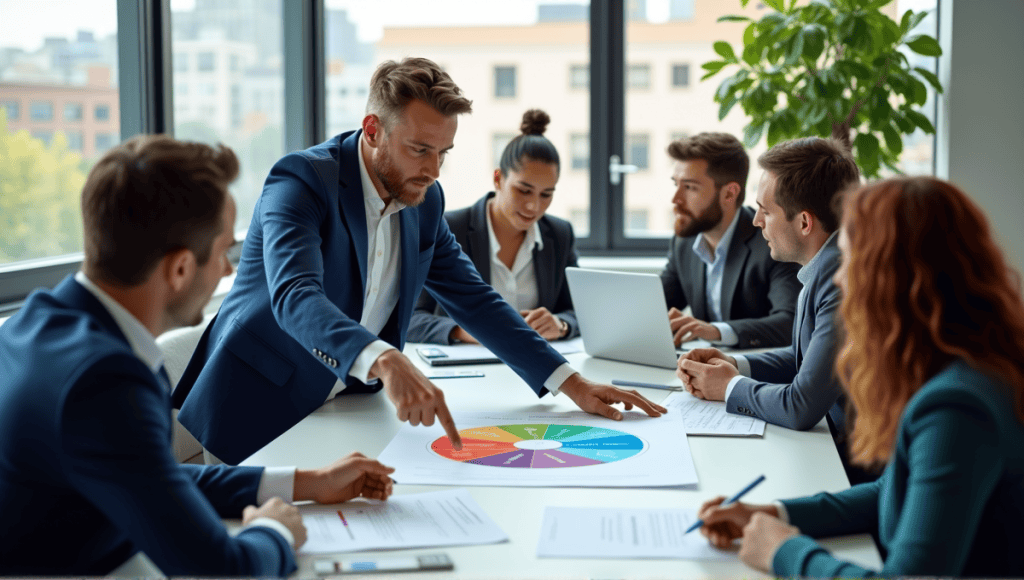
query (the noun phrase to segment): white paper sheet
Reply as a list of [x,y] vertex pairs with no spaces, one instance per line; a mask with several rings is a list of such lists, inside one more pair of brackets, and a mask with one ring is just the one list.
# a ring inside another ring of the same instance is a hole
[[388,501],[354,501],[334,507],[310,506],[299,508],[309,537],[299,552],[313,554],[388,549],[486,544],[507,541],[508,537],[482,510],[465,488],[444,491],[392,496]]
[[439,423],[429,427],[404,425],[378,458],[382,463],[395,467],[394,480],[402,484],[561,487],[659,487],[697,484],[697,477],[682,421],[677,417],[652,418],[630,413],[620,422],[580,412],[559,413],[491,412],[457,414],[453,417],[463,440],[463,449],[455,452]]
[[546,507],[537,549],[537,557],[569,558],[628,558],[711,559],[719,560],[736,558],[735,551],[722,551],[711,547],[698,530],[684,535],[685,530],[696,520],[696,508],[660,509],[625,509],[603,508]]
[[726,403],[721,401],[708,401],[699,399],[686,392],[672,392],[660,403],[673,413],[677,412],[682,418],[688,435],[706,435],[752,437],[763,436],[766,424],[763,420],[746,416],[733,414],[726,412]]

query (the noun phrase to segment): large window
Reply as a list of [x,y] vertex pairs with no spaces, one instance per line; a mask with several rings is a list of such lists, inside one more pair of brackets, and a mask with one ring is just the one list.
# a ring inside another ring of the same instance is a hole
[[497,66],[494,68],[495,84],[494,96],[498,98],[514,98],[516,95],[516,66]]
[[284,154],[284,95],[285,87],[283,49],[284,20],[282,0],[236,0],[226,2],[171,0],[172,49],[176,63],[195,63],[194,69],[182,64],[176,64],[173,77],[174,131],[176,137],[210,143],[222,143],[231,147],[239,158],[241,167],[240,177],[230,187],[237,204],[236,232],[239,238],[244,238],[255,204],[271,166]]
[[[77,254],[83,248],[79,200],[86,173],[98,157],[116,140],[119,132],[117,79],[118,59],[116,0],[35,0],[31,2],[0,0],[0,134],[0,272],[36,268],[44,258],[50,261]],[[102,103],[109,113],[107,119],[95,120],[85,112]],[[5,276],[0,291],[0,303],[7,299],[11,293]],[[96,142],[100,131],[115,136],[108,142]]]

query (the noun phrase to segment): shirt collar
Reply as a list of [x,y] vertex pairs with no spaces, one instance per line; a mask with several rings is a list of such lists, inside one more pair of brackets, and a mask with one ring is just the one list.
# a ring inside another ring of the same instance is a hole
[[735,231],[740,217],[741,212],[738,207],[733,219],[717,245],[713,257],[710,251],[708,242],[703,234],[698,234],[692,246],[693,252],[707,264],[712,264],[721,258],[727,255]]
[[799,281],[806,286],[810,280],[816,277],[819,270],[823,267],[822,260],[822,252],[836,236],[838,233],[838,229],[830,235],[812,259],[804,266],[799,269],[797,275]]
[[[491,204],[494,201],[492,197],[485,206],[485,213],[490,245],[490,251],[492,258],[496,258],[500,248],[500,244],[494,232],[494,229],[489,209]],[[535,246],[538,251],[543,249],[544,245],[540,232],[538,219],[526,232],[526,236],[523,242],[523,246],[530,248]]]
[[[361,133],[357,145],[358,164],[364,201],[367,211],[374,210],[376,216],[382,216],[385,209],[385,205],[365,166],[362,145]],[[399,211],[407,206],[398,200],[392,199],[390,204],[387,205],[387,214],[389,215]]]
[[145,326],[118,302],[89,279],[82,271],[75,273],[75,280],[98,299],[112,317],[128,341],[135,355],[141,360],[155,373],[164,365],[164,356],[153,336]]

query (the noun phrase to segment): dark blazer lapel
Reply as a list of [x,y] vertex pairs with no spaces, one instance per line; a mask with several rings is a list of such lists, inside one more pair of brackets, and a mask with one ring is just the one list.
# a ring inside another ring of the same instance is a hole
[[[360,142],[361,131],[357,131],[341,143],[339,165],[341,169],[339,175],[338,193],[340,213],[350,235],[361,275],[361,295],[365,296],[367,272],[368,239],[365,207],[364,203],[357,148]],[[347,164],[341,161],[347,159]]]
[[538,301],[539,305],[556,304],[557,296],[551,295],[554,289],[556,275],[555,270],[556,265],[555,252],[556,246],[553,232],[551,226],[542,217],[539,223],[541,239],[543,243],[543,249],[539,250],[534,246],[533,251],[533,259],[538,292]]
[[490,284],[491,280],[489,236],[486,219],[487,203],[494,195],[493,191],[471,206],[467,235],[467,244],[466,253],[471,256],[475,267],[483,279],[485,283]]
[[704,263],[692,250],[692,242],[685,244],[681,244],[680,251],[691,253],[686,262],[690,265],[688,278],[691,282],[693,291],[688,295],[691,296],[690,304],[693,317],[704,321],[708,320],[708,303],[705,290],[706,284],[706,267]]
[[731,308],[741,274],[745,267],[745,263],[749,256],[750,252],[748,245],[751,238],[757,231],[752,222],[752,216],[748,217],[746,208],[740,208],[738,222],[734,231],[723,272],[722,285],[721,312],[723,321],[732,319]]

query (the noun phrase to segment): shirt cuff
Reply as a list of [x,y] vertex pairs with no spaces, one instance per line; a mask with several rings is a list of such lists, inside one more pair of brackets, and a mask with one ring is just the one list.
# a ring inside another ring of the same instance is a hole
[[269,528],[279,533],[286,540],[288,544],[294,548],[295,544],[295,540],[293,535],[289,529],[282,523],[274,519],[267,517],[259,517],[250,522],[244,529],[252,527],[264,527]]
[[732,378],[727,385],[723,400],[728,401],[733,390],[740,380],[748,377],[741,375],[737,375]]
[[376,340],[365,347],[358,356],[350,369],[349,376],[357,379],[366,384],[370,384],[370,380],[368,376],[373,365],[382,353],[396,348],[392,345],[382,340]]
[[258,487],[257,494],[257,505],[261,505],[273,497],[278,497],[285,501],[290,502],[294,501],[293,497],[294,493],[294,483],[296,467],[265,467]]
[[719,341],[713,341],[713,343],[725,346],[732,346],[738,344],[739,338],[737,334],[734,330],[728,323],[720,322],[711,322],[712,325],[719,330],[721,337]]
[[748,359],[743,355],[734,354],[733,357],[736,361],[736,365],[738,370],[740,374],[746,377],[751,377],[751,368]]
[[778,513],[778,518],[786,524],[790,524],[790,518],[789,520],[788,512],[784,504],[780,501],[775,501],[771,503],[777,509]]
[[564,363],[558,367],[554,371],[545,382],[543,386],[553,395],[557,395],[562,384],[571,376],[577,372],[568,363]]

